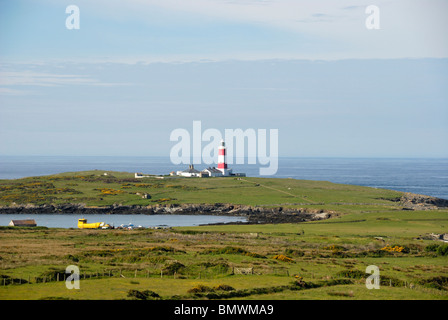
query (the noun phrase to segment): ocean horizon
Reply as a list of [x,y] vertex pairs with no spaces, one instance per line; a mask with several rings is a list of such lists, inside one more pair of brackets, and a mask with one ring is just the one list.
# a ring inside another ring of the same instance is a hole
[[[259,173],[260,164],[247,164],[247,160],[242,164],[228,164],[236,172],[244,172],[247,176],[256,177],[289,178],[309,180],[329,181],[335,183],[349,184],[409,192],[448,199],[448,158],[351,158],[297,157],[279,157],[278,172],[274,175],[262,177]],[[17,179],[26,177],[48,175],[66,172],[93,170],[136,172],[159,175],[168,174],[172,171],[182,170],[188,167],[188,164],[173,165],[169,157],[155,156],[0,156],[0,179]],[[195,168],[199,170],[216,165],[202,164],[196,164]]]

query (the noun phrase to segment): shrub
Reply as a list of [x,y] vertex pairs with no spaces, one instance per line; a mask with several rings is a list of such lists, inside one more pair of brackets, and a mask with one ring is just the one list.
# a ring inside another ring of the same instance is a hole
[[381,250],[393,253],[393,252],[404,253],[409,253],[409,248],[402,246],[397,245],[393,246],[388,246],[390,245],[383,247]]
[[344,270],[337,273],[338,276],[346,278],[355,279],[361,279],[366,277],[366,273],[363,272],[359,270],[355,270],[351,269],[352,270]]
[[104,195],[115,195],[124,193],[125,192],[121,190],[117,190],[110,188],[103,188],[99,189],[97,188],[93,190],[97,190],[101,191],[101,194]]
[[68,274],[66,274],[66,270],[65,269],[61,269],[51,268],[49,270],[42,273],[38,279],[42,282],[45,277],[46,281],[49,281],[51,280],[56,281],[58,277],[59,274],[59,280],[61,281],[65,279],[63,278],[70,275]]
[[230,267],[227,263],[223,262],[203,262],[196,265],[201,266],[202,266],[208,269],[210,269],[214,270],[218,272],[224,273],[228,271],[229,271]]
[[430,252],[436,252],[440,245],[440,244],[433,243],[435,244],[431,244],[425,247],[425,251]]
[[421,280],[420,283],[421,284],[427,287],[436,288],[434,289],[443,290],[448,290],[448,277],[446,276],[437,276],[430,278]]
[[404,281],[401,280],[396,278],[385,276],[381,276],[380,279],[380,285],[386,286],[399,287],[403,286],[404,285]]
[[323,249],[335,251],[346,251],[346,250],[343,246],[335,245],[332,245],[328,246],[324,246]]
[[255,253],[250,252],[242,248],[238,247],[226,246],[227,247],[211,250],[206,250],[202,253],[205,254],[239,254],[251,257],[257,258],[261,258],[265,259],[266,257],[262,255]]
[[178,273],[186,267],[182,264],[178,262],[173,262],[175,263],[172,263],[167,266],[162,270],[164,274],[171,274]]
[[79,262],[79,258],[70,254],[69,254],[65,256],[66,259],[71,261],[74,262]]
[[160,296],[156,293],[150,290],[140,291],[132,289],[130,291],[129,289],[127,296],[134,299],[143,300],[151,300],[160,298]]
[[225,284],[221,284],[216,286],[212,289],[216,290],[227,291],[231,291],[235,290],[234,288],[228,285]]
[[276,255],[272,258],[274,259],[289,263],[294,262],[294,260],[284,255],[279,254],[281,255]]
[[436,255],[443,256],[448,256],[448,244],[442,244],[444,245],[440,245],[437,249],[436,253],[438,254]]
[[0,285],[4,285],[15,284],[21,283],[23,284],[27,283],[27,280],[23,279],[15,278],[13,278],[7,275],[0,275]]
[[327,295],[334,296],[350,297],[354,297],[354,295],[353,291],[345,292],[337,292],[331,291],[326,293],[329,294]]
[[207,286],[200,284],[192,288],[187,291],[189,293],[200,293],[213,292],[213,289]]
[[245,254],[249,252],[247,250],[238,247],[226,246],[226,247],[210,251],[209,253],[222,254]]
[[294,279],[296,280],[293,281],[293,285],[298,287],[305,288],[306,288],[307,284],[306,283],[300,275],[294,275]]
[[300,250],[292,249],[287,248],[286,250],[285,248],[285,255],[295,256],[300,257],[304,256],[305,254],[304,252]]

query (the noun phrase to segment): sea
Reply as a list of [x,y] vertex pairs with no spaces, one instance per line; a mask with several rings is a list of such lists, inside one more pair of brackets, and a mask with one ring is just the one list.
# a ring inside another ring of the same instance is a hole
[[[348,184],[381,188],[427,195],[445,199],[448,199],[448,158],[316,158],[294,157],[279,157],[278,162],[278,169],[275,175],[265,177],[328,181],[336,183]],[[67,172],[94,170],[137,172],[160,175],[187,168],[188,164],[173,165],[168,157],[140,157],[122,156],[118,157],[94,156],[0,156],[0,179],[14,179],[32,176],[39,176]],[[259,168],[267,165],[249,164],[243,159],[238,159],[243,163],[228,165],[235,172],[240,172],[252,177],[261,177]],[[169,216],[163,216],[161,221],[152,222],[141,221],[145,224],[174,226],[173,221],[167,221]],[[184,216],[183,224],[188,225],[195,216]],[[201,170],[209,166],[205,164],[196,164],[194,168]],[[209,221],[202,220],[194,223],[199,224],[215,223],[215,221]],[[129,214],[122,218],[129,220]],[[4,225],[1,220],[0,225]]]

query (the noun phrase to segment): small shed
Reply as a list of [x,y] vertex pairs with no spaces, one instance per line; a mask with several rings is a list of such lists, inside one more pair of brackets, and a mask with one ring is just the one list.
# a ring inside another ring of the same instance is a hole
[[34,219],[27,219],[25,220],[11,220],[9,224],[9,226],[27,227],[33,227],[37,226],[37,225]]

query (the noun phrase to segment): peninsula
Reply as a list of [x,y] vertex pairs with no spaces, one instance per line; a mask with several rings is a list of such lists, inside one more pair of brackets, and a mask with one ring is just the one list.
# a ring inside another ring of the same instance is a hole
[[448,201],[427,196],[415,195],[396,191],[332,183],[324,181],[313,181],[290,179],[235,177],[192,178],[147,175],[143,178],[137,178],[132,173],[95,170],[0,181],[0,213],[13,213],[36,214],[42,213],[107,214],[206,214],[247,216],[249,223],[261,223],[298,222],[323,219],[368,208],[372,210],[427,210],[448,207]]

